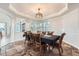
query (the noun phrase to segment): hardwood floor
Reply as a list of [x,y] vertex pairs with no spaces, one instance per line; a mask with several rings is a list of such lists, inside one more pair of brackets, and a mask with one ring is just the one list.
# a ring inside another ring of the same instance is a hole
[[[40,52],[39,51],[35,51],[34,52],[33,47],[27,46],[27,43],[24,47],[23,41],[19,41],[17,42],[11,43],[5,46],[1,49],[1,56],[5,56],[3,55],[10,56],[40,56],[39,54]],[[62,56],[79,56],[79,50],[66,43],[63,42],[63,51],[64,49]],[[52,48],[49,53],[49,51],[47,51],[43,54],[41,54],[41,56],[59,56],[59,55],[58,51],[55,47],[52,52]],[[26,45],[26,49],[25,47]],[[5,49],[6,49],[6,50],[5,51]]]

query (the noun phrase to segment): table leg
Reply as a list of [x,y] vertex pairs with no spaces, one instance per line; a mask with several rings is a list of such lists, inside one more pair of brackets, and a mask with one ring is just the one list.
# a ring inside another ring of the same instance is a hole
[[48,43],[48,52],[50,52],[50,45]]

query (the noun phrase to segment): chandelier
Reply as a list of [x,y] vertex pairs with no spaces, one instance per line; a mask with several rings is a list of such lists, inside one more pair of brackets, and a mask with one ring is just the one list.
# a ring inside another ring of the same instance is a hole
[[37,12],[35,17],[39,19],[43,17],[43,15],[40,11],[40,8],[38,8],[38,12]]

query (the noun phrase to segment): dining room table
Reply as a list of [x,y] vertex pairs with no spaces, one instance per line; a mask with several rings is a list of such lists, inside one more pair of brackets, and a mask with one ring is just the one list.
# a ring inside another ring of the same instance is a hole
[[56,42],[57,42],[58,39],[59,41],[60,35],[51,35],[53,36],[49,35],[43,35],[45,36],[41,36],[41,42],[52,46],[53,47],[54,47]]

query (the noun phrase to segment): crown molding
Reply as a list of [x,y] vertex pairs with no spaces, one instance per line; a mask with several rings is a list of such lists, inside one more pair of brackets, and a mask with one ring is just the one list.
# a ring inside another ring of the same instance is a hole
[[69,4],[65,3],[65,7],[60,10],[59,12],[52,14],[48,16],[43,17],[42,19],[38,19],[27,14],[24,14],[16,10],[12,5],[13,4],[9,4],[9,9],[17,14],[18,14],[25,17],[30,19],[31,20],[42,20],[51,18],[56,17],[62,14],[68,10],[68,5]]

